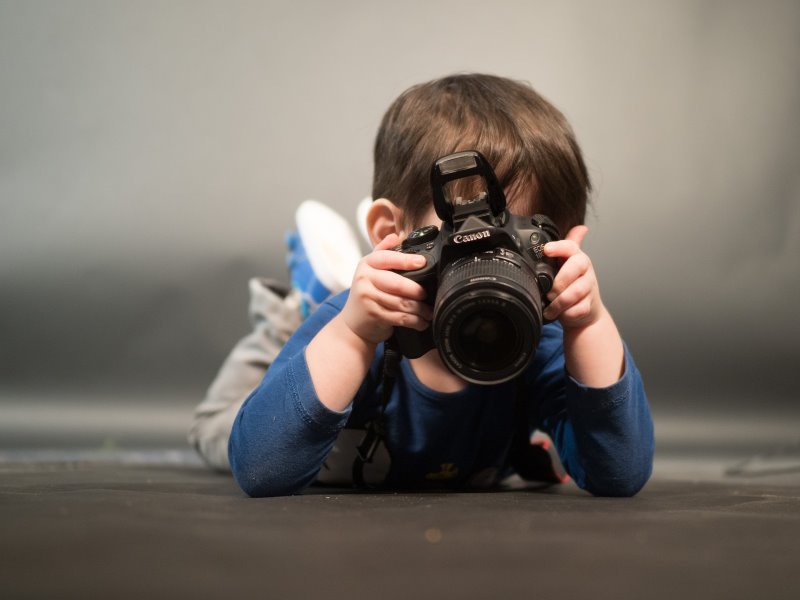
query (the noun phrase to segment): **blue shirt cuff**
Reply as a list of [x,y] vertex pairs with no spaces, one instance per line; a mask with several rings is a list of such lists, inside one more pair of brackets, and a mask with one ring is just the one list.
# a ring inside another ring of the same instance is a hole
[[570,414],[585,414],[606,413],[627,402],[631,394],[632,382],[636,369],[631,355],[626,345],[623,342],[624,356],[624,366],[623,373],[618,381],[606,387],[598,388],[584,385],[567,373],[567,389],[566,400],[567,408]]

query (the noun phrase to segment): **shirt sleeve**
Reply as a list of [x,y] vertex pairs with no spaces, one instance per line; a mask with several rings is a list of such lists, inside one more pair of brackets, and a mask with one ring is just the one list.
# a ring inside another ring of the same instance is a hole
[[320,401],[311,379],[305,356],[306,347],[320,329],[339,312],[333,301],[323,305],[301,326],[284,347],[262,381],[243,404],[234,421],[229,443],[229,460],[234,477],[242,489],[251,496],[268,496],[297,494],[314,481],[338,434],[347,422],[351,408],[338,412],[325,407]]
[[582,385],[568,374],[564,365],[563,346],[559,346],[559,350],[551,354],[536,383],[537,391],[544,399],[540,406],[539,421],[554,441],[565,468],[579,487],[599,496],[633,496],[643,487],[651,475],[655,443],[653,425],[641,375],[628,348],[624,348],[624,373],[616,383],[604,388],[593,388]]

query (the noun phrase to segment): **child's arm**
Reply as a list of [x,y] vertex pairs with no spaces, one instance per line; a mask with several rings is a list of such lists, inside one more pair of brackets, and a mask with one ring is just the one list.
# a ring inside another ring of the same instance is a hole
[[558,319],[564,330],[564,350],[567,369],[571,376],[584,385],[596,388],[606,387],[619,380],[624,370],[624,354],[622,341],[612,317],[601,301],[597,279],[590,259],[579,247],[588,230],[585,226],[576,226],[569,231],[565,239],[547,244],[544,250],[547,256],[566,259],[554,281],[552,289],[548,295],[551,303],[544,312],[544,316],[552,321]]
[[307,319],[285,346],[262,382],[244,404],[234,423],[229,446],[229,457],[234,476],[244,491],[253,496],[272,496],[298,493],[314,480],[350,414],[352,402],[359,392],[368,393],[377,385],[369,369],[374,364],[376,344],[391,335],[395,324],[424,328],[431,309],[420,302],[424,294],[421,286],[388,269],[417,269],[416,256],[388,251],[400,240],[390,235],[360,262],[345,304],[340,296],[324,304]]
[[389,338],[395,325],[422,330],[428,327],[432,310],[424,302],[425,293],[422,286],[390,270],[415,270],[425,265],[425,258],[389,250],[399,243],[399,237],[392,233],[379,243],[372,252],[361,260],[356,270],[348,299],[341,313],[327,324],[313,339],[306,350],[308,368],[320,401],[331,410],[341,411],[350,404],[365,377],[373,358],[377,344]]
[[641,377],[630,354],[626,349],[610,314],[602,304],[596,277],[589,257],[579,249],[587,230],[583,225],[570,230],[565,239],[545,246],[545,254],[566,259],[554,282],[545,316],[550,319],[558,319],[563,328],[563,362],[569,375],[564,390],[558,381],[564,381],[557,364],[551,365],[552,377],[544,377],[553,384],[555,396],[563,394],[566,411],[557,409],[559,402],[545,409],[547,428],[555,441],[565,465],[578,485],[597,495],[627,496],[635,494],[646,482],[651,474],[654,447],[653,426]]

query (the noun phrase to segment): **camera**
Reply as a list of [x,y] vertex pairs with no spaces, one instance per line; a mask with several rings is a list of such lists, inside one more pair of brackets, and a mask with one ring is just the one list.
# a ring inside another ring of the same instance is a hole
[[[505,195],[493,170],[483,155],[476,151],[464,151],[438,158],[432,167],[431,182],[435,211],[442,222],[441,229],[433,225],[414,229],[396,250],[425,256],[426,264],[421,269],[398,272],[423,286],[434,309],[431,326],[422,332],[397,326],[392,337],[398,351],[409,358],[417,358],[434,348],[438,349],[445,365],[464,380],[479,384],[496,384],[515,378],[530,364],[541,336],[546,297],[559,266],[559,261],[544,256],[544,244],[561,238],[558,229],[548,217],[539,214],[527,217],[512,215],[506,208]],[[469,191],[467,198],[457,194]]]

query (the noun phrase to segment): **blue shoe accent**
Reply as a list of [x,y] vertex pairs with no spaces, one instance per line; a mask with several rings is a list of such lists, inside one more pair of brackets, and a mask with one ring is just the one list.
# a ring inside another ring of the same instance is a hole
[[292,287],[299,291],[301,299],[301,314],[305,318],[330,296],[348,288],[358,263],[361,258],[361,252],[354,232],[346,220],[334,210],[320,202],[309,199],[300,204],[295,214],[296,231],[288,232],[285,239],[288,251],[287,260]]
[[303,319],[307,318],[315,309],[331,295],[331,291],[318,279],[309,260],[301,238],[297,231],[290,231],[285,234],[285,241],[287,248],[286,262],[290,275],[291,286],[299,291],[301,296],[300,310]]

